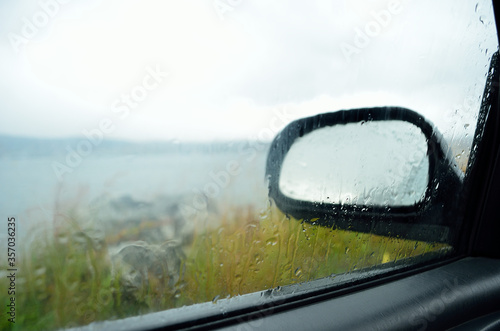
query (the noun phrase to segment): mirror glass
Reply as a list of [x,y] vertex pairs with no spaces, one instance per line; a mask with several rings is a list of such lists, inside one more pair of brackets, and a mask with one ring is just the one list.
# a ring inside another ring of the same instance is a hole
[[429,162],[427,155],[427,139],[418,127],[408,122],[395,120],[387,121],[371,121],[323,127],[296,139],[283,161],[279,183],[280,191],[287,197],[303,201],[375,206],[410,206],[424,199],[428,182]]

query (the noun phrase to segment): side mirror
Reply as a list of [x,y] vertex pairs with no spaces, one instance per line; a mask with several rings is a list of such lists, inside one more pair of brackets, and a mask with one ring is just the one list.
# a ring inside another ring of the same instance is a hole
[[456,171],[451,158],[447,154],[448,148],[438,131],[419,114],[408,109],[397,107],[380,107],[348,110],[322,114],[292,122],[272,141],[267,161],[266,172],[269,179],[269,195],[282,211],[294,217],[317,225],[407,239],[440,242],[450,242],[453,237],[453,214],[456,210],[456,197],[462,186],[463,174]]

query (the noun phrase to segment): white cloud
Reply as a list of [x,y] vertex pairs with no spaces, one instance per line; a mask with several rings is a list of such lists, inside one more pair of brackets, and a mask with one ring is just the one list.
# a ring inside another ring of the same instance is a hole
[[[360,106],[397,105],[414,108],[448,131],[442,114],[464,104],[464,95],[484,83],[485,65],[496,44],[490,6],[467,3],[401,0],[401,14],[392,15],[389,23],[347,62],[339,46],[342,42],[353,44],[357,28],[363,30],[374,18],[373,13],[387,10],[390,1],[266,1],[246,1],[225,14],[225,21],[220,19],[211,2],[188,2],[95,0],[83,3],[71,2],[63,7],[43,31],[29,42],[19,55],[12,51],[6,37],[0,47],[6,55],[0,65],[3,73],[0,94],[3,112],[0,133],[42,136],[59,136],[78,135],[101,118],[109,115],[112,102],[141,82],[147,66],[159,65],[170,74],[169,78],[136,109],[133,116],[117,125],[115,137],[133,139],[237,139],[246,138],[266,126],[273,111],[280,107],[297,108],[297,116]],[[35,2],[1,5],[0,11],[9,13],[0,28],[2,34],[21,31],[22,17],[29,17],[39,8]],[[475,104],[468,102],[461,115],[468,122],[473,121]],[[457,6],[455,10],[448,10],[451,5]]]

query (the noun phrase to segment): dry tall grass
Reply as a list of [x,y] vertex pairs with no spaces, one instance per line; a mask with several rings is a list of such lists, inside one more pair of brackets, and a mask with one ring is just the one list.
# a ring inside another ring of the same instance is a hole
[[[143,297],[140,304],[126,302],[120,297],[118,288],[111,275],[107,244],[117,241],[115,237],[106,238],[106,242],[98,243],[80,233],[78,227],[78,216],[74,216],[68,227],[38,237],[23,255],[19,263],[16,299],[17,316],[15,324],[10,324],[5,313],[0,323],[0,329],[25,330],[53,329],[87,324],[95,321],[120,318],[146,312],[157,311],[224,298],[329,276],[425,253],[440,248],[440,245],[386,238],[374,235],[324,228],[288,218],[278,210],[272,207],[260,212],[250,207],[229,209],[222,217],[221,225],[217,228],[197,229],[192,245],[186,248],[184,271],[176,293],[168,294],[161,291],[153,278],[142,292]],[[7,289],[6,277],[1,277],[0,288]]]

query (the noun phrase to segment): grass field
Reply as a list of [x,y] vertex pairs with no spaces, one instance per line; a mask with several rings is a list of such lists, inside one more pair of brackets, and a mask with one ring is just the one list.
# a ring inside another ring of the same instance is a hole
[[[197,229],[192,244],[185,248],[184,272],[174,291],[166,293],[159,285],[160,279],[150,279],[148,287],[142,290],[139,302],[129,302],[120,297],[118,285],[112,280],[111,266],[107,245],[117,240],[113,237],[108,237],[102,245],[95,245],[88,240],[69,235],[78,227],[78,215],[65,227],[38,237],[22,255],[18,263],[16,302],[16,324],[9,323],[3,311],[0,323],[1,330],[30,330],[53,329],[89,324],[94,321],[114,319],[224,298],[329,276],[425,253],[438,249],[443,246],[419,242],[384,238],[379,236],[324,228],[288,218],[272,206],[260,212],[249,206],[245,208],[232,208],[222,215],[221,225],[215,228]],[[7,277],[1,277],[0,288],[7,289]]]

